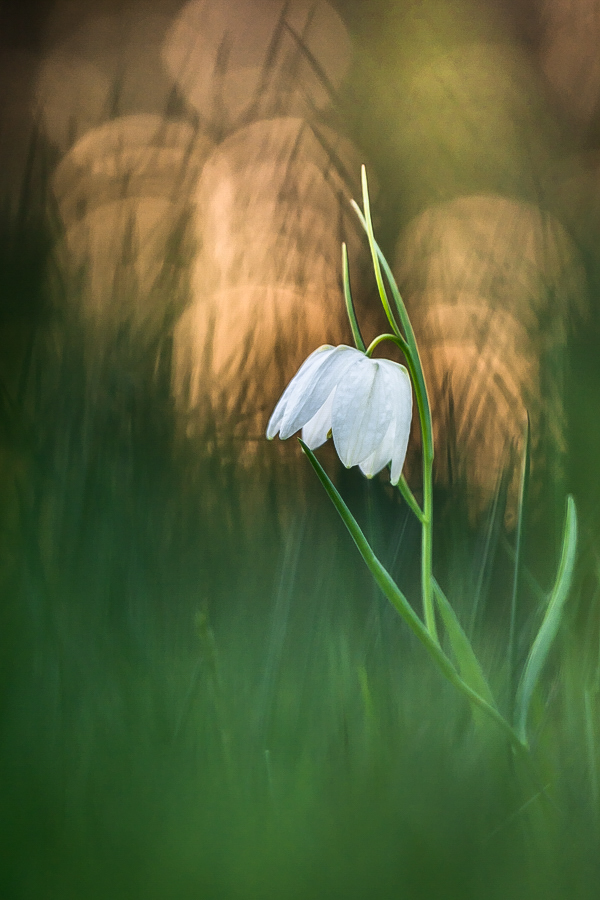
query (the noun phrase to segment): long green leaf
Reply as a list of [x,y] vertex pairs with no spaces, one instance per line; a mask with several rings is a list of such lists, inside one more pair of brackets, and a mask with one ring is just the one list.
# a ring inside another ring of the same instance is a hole
[[526,749],[509,724],[492,704],[463,680],[436,640],[432,636],[384,567],[375,555],[362,531],[341,496],[312,452],[303,441],[299,440],[302,447],[318,477],[347,528],[378,586],[409,626],[415,635],[423,645],[443,675],[477,707],[487,713],[502,729],[519,752],[523,753]]
[[351,293],[349,267],[347,249],[345,242],[342,245],[342,264],[343,286],[346,308],[356,348],[361,351],[365,352],[366,347],[360,331],[355,311]]
[[562,616],[564,605],[570,589],[576,553],[577,537],[577,517],[574,499],[570,494],[567,499],[567,507],[563,537],[561,557],[555,582],[544,618],[529,654],[517,691],[515,706],[515,728],[520,741],[527,746],[527,721],[531,700],[550,649],[558,630]]
[[494,697],[471,644],[456,615],[454,610],[436,580],[434,578],[433,585],[437,606],[448,635],[453,653],[463,680],[467,684],[492,706],[496,706]]
[[370,205],[366,169],[363,164],[361,171],[362,192],[363,196],[364,216],[353,201],[352,202],[358,211],[367,235],[372,258],[375,276],[381,302],[393,332],[401,337],[402,335],[391,308],[382,276],[377,253],[370,210]]

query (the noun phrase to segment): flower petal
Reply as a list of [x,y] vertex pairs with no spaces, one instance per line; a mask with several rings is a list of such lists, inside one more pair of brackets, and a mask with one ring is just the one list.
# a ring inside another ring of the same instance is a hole
[[339,386],[334,398],[332,417],[332,427],[334,442],[340,459],[347,468],[361,462],[378,450],[386,435],[393,416],[393,407],[387,372],[380,366],[381,360],[373,360],[362,355],[354,363]]
[[302,428],[302,438],[305,444],[312,450],[316,449],[324,443],[327,439],[332,426],[331,423],[333,401],[336,389],[334,388],[325,402],[318,411]]
[[409,375],[404,366],[390,361],[381,361],[387,363],[385,367],[388,371],[388,376],[391,382],[395,408],[395,432],[390,479],[392,484],[396,485],[400,478],[406,454],[410,431],[412,416],[412,389]]
[[394,442],[396,430],[396,423],[392,418],[385,436],[378,449],[376,450],[359,464],[360,469],[367,478],[371,478],[379,472],[392,460],[394,448]]
[[316,368],[312,369],[290,395],[281,421],[280,434],[281,439],[287,439],[312,419],[324,404],[333,390],[345,376],[347,370],[358,360],[365,357],[361,352],[345,345],[341,345],[329,351]]
[[273,439],[279,430],[288,408],[292,409],[299,401],[311,383],[313,375],[325,361],[330,353],[335,349],[332,345],[323,345],[310,354],[287,386],[277,404],[271,416],[267,427],[266,436],[269,440]]

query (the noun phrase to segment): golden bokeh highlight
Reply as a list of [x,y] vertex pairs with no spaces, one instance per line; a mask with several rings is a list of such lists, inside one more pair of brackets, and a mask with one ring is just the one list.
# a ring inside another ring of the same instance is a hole
[[366,246],[348,200],[359,186],[348,177],[350,172],[358,173],[359,156],[351,144],[326,128],[309,127],[301,118],[285,117],[259,121],[235,132],[220,145],[206,163],[196,189],[194,218],[198,251],[192,266],[192,303],[175,328],[173,352],[173,390],[179,404],[202,424],[201,401],[209,393],[218,421],[229,423],[239,434],[261,437],[276,400],[305,357],[323,342],[338,343],[350,339],[340,282],[342,240],[347,241],[357,285],[366,261]]
[[[527,414],[531,422],[532,472],[539,488],[541,471],[557,476],[565,454],[565,414],[563,404],[563,369],[569,321],[574,313],[584,314],[585,280],[581,261],[570,238],[556,219],[533,205],[484,194],[431,207],[407,227],[396,248],[395,270],[404,295],[418,342],[432,406],[436,444],[436,476],[445,485],[456,479],[467,484],[470,514],[475,522],[492,502],[502,473],[511,470],[506,517],[509,526],[515,522]],[[419,471],[414,443],[407,463],[413,474]]]

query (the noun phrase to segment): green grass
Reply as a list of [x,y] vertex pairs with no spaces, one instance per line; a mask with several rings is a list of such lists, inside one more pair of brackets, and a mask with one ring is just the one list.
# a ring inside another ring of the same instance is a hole
[[[477,734],[467,704],[433,671],[422,649],[371,585],[355,548],[306,472],[299,451],[265,443],[254,464],[240,472],[234,446],[203,454],[199,445],[174,448],[167,400],[155,384],[138,382],[133,397],[116,392],[110,399],[81,376],[86,364],[73,353],[55,361],[54,392],[39,401],[34,422],[20,412],[27,475],[20,479],[11,555],[4,567],[2,682],[2,875],[6,897],[299,897],[592,897],[597,881],[598,683],[597,615],[580,635],[578,614],[594,593],[585,573],[534,707],[534,777],[520,771],[497,733]],[[418,596],[418,529],[381,483],[367,483],[351,472],[337,481],[381,556],[415,601]],[[475,637],[479,654],[502,696],[511,583],[507,575],[504,602],[500,583],[488,590]],[[460,615],[467,613],[469,597],[457,597]],[[499,550],[495,568],[511,567]],[[465,528],[465,548],[478,547]]]

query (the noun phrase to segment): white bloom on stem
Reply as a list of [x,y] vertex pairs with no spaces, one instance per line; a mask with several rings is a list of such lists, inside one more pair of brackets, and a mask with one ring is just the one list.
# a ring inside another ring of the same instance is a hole
[[266,434],[270,440],[278,433],[283,441],[302,428],[302,439],[311,450],[319,447],[331,434],[339,457],[347,468],[358,465],[367,477],[372,477],[391,462],[391,484],[398,484],[406,453],[412,414],[412,388],[406,367],[389,360],[368,358],[365,353],[345,345],[338,346],[324,345],[316,350],[307,358],[282,395],[269,421]]

